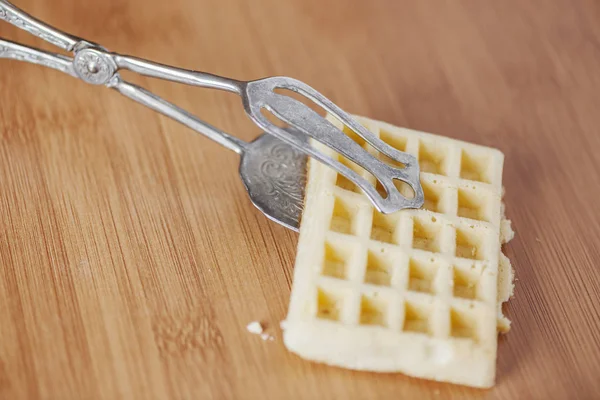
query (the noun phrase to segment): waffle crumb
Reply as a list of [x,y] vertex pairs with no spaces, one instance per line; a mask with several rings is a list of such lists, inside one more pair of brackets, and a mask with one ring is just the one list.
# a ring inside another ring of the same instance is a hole
[[259,321],[254,321],[250,323],[249,323],[246,328],[250,333],[259,335],[263,333],[264,329],[262,325]]
[[[283,337],[287,349],[305,359],[350,369],[380,372],[399,372],[410,376],[477,387],[492,387],[495,382],[498,331],[506,332],[511,324],[502,313],[501,305],[512,296],[514,275],[509,260],[501,253],[501,245],[513,238],[511,225],[504,215],[502,176],[504,155],[498,150],[403,128],[356,116],[360,123],[391,146],[414,155],[420,163],[425,202],[421,209],[401,211],[385,215],[376,211],[363,193],[336,171],[310,159],[305,203],[295,264],[292,291]],[[339,160],[376,185],[376,179],[318,142],[312,141],[319,150]],[[386,162],[393,162],[365,143],[364,149]],[[330,122],[351,135],[336,119],[329,117]]]
[[260,335],[262,340],[267,341],[273,341],[274,339],[274,337],[266,333],[263,333]]

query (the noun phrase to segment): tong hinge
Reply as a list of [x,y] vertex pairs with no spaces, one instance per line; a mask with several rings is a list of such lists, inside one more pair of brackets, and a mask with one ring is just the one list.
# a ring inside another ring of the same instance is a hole
[[95,85],[104,85],[111,86],[111,83],[117,75],[118,67],[111,54],[100,46],[86,41],[83,41],[78,43],[74,50],[73,68],[77,76],[85,82]]

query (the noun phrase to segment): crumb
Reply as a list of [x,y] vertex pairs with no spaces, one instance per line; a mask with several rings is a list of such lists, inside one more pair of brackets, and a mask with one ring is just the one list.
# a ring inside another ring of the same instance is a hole
[[256,321],[249,323],[246,328],[248,331],[249,332],[255,334],[262,334],[264,329],[261,323],[257,321]]
[[541,243],[542,241],[538,238],[537,237],[535,238],[536,242]]
[[274,337],[266,333],[262,333],[261,335],[261,339],[265,341],[273,341],[274,339]]

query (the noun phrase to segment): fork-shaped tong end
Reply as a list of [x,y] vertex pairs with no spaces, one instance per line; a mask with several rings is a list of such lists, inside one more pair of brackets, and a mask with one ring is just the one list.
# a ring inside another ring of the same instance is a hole
[[[366,178],[342,163],[336,158],[329,157],[313,147],[303,149],[307,154],[333,168],[360,187],[379,212],[387,214],[407,208],[420,208],[424,202],[424,196],[420,181],[419,164],[414,156],[400,151],[390,146],[360,124],[350,115],[313,88],[302,82],[288,77],[273,77],[247,83],[243,94],[248,100],[244,102],[247,112],[257,125],[288,143],[297,147],[303,146],[300,138],[270,122],[261,112],[264,107],[277,118],[294,128],[294,132],[301,132],[334,150],[335,152],[366,170],[378,180],[387,193],[384,197]],[[404,167],[398,167],[387,164],[371,154],[329,121],[303,103],[284,94],[276,93],[274,89],[285,89],[298,93],[328,112],[334,118],[353,131],[379,152],[400,163]],[[410,198],[401,193],[394,182],[395,180],[404,182],[412,188],[414,196]]]

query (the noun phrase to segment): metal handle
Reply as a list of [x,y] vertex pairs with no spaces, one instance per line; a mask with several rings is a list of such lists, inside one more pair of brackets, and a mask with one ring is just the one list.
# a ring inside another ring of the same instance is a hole
[[207,73],[182,69],[141,59],[134,57],[116,54],[112,54],[113,59],[118,67],[122,69],[126,69],[146,76],[173,81],[174,82],[207,88],[223,90],[239,94],[241,93],[243,82]]
[[44,66],[58,70],[74,77],[77,77],[73,68],[72,59],[61,55],[35,49],[12,42],[0,39],[0,58],[5,58],[18,60]]
[[0,0],[0,19],[4,20],[34,35],[39,37],[48,42],[68,51],[72,51],[78,43],[82,40],[50,26],[38,20],[5,0]]
[[[246,147],[246,143],[206,123],[184,110],[138,86],[117,79],[111,87],[117,90],[123,95],[183,124],[231,150],[241,155]],[[44,66],[61,71],[73,77],[78,78],[73,66],[73,59],[68,57],[35,49],[8,41],[0,39],[0,58],[13,59]]]
[[[204,122],[186,111],[138,86],[118,80],[110,86],[127,97],[179,122],[237,153],[242,154],[247,144],[241,140],[223,132],[209,124]],[[44,66],[61,71],[73,77],[78,78],[73,66],[73,59],[68,57],[35,49],[8,41],[0,39],[0,58],[13,59]]]
[[118,79],[116,83],[110,86],[125,96],[179,122],[231,150],[239,154],[243,153],[247,145],[246,143],[221,131],[217,128],[199,119],[181,108],[138,86],[123,81]]

